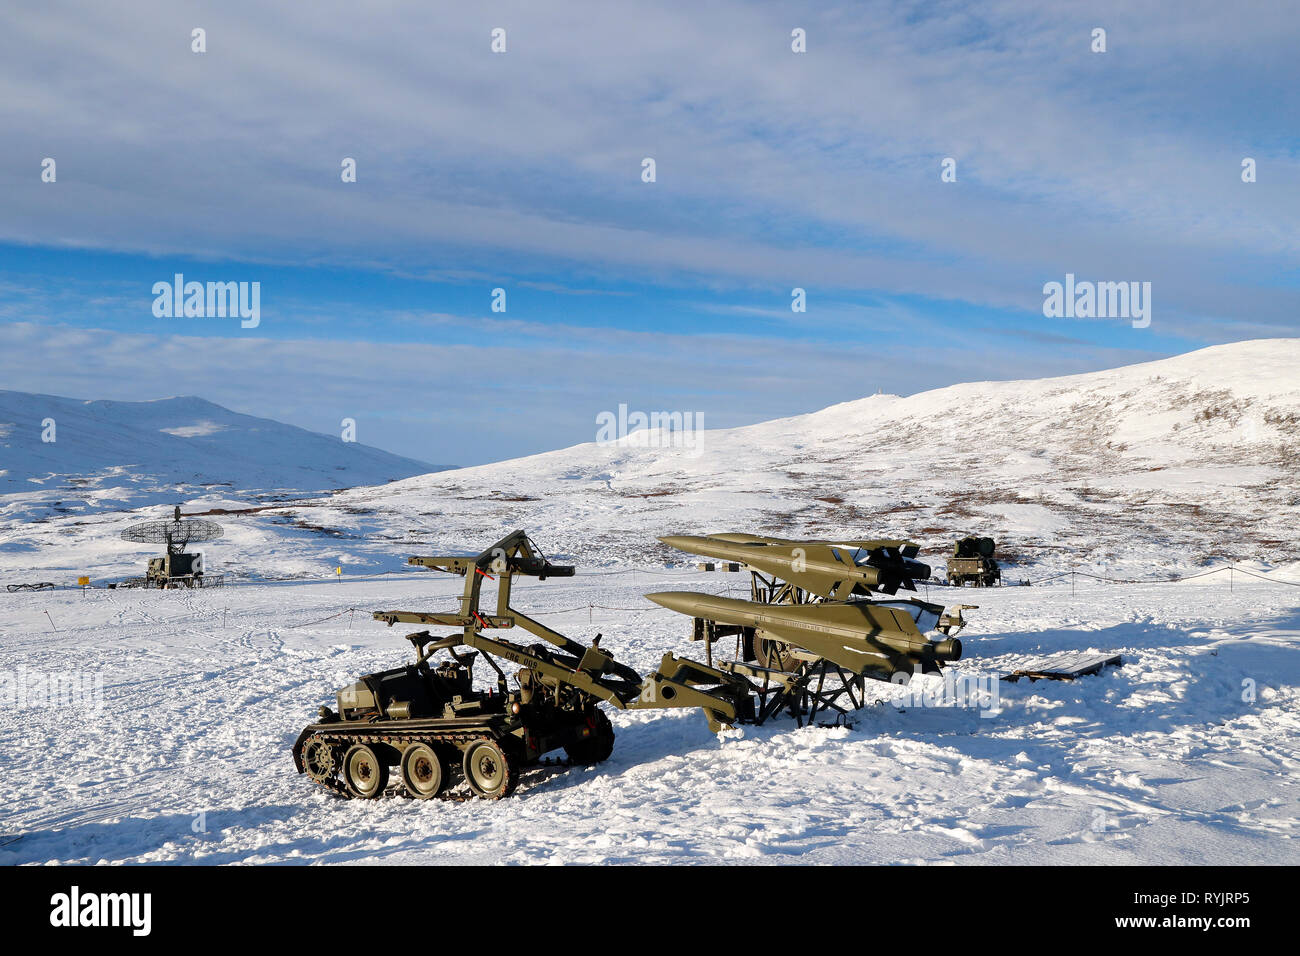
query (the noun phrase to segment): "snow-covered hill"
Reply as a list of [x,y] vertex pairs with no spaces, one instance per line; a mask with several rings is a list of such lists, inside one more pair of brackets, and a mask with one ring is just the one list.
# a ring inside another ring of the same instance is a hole
[[[28,478],[8,486],[57,487],[59,506],[73,513],[36,526],[27,520],[35,494],[0,496],[0,579],[85,573],[97,578],[138,573],[141,550],[115,540],[124,520],[156,516],[157,505],[180,498],[174,483],[189,481],[187,512],[225,508],[227,535],[208,555],[226,571],[264,577],[323,576],[340,564],[350,573],[402,569],[406,554],[477,549],[514,528],[527,527],[542,546],[585,567],[621,563],[643,566],[687,559],[654,540],[667,533],[749,530],[785,535],[897,536],[918,539],[931,566],[941,567],[955,537],[975,532],[996,537],[1011,580],[1078,566],[1143,579],[1227,560],[1254,562],[1259,569],[1300,560],[1300,485],[1294,473],[1300,450],[1300,338],[1227,344],[1156,362],[1064,378],[964,384],[905,397],[877,395],[807,414],[741,428],[701,432],[693,448],[656,447],[656,432],[640,431],[615,444],[592,443],[500,463],[421,475],[306,500],[250,501],[249,488],[314,490],[396,477],[419,466],[363,447],[237,415],[188,398],[143,405],[130,420],[119,405],[106,406],[114,425],[95,432],[97,404],[69,403],[56,446],[41,446],[31,408],[0,442],[25,449]],[[186,473],[148,478],[143,496],[130,469],[117,473],[125,450],[142,460],[146,433],[159,455],[174,456]],[[72,448],[100,469],[35,485]],[[102,510],[115,505],[148,510],[127,516]],[[0,392],[0,422],[15,419]]]
[[0,514],[13,523],[58,515],[76,515],[191,500],[206,495],[253,497],[262,495],[297,496],[355,485],[372,485],[433,470],[435,466],[267,419],[240,414],[193,396],[145,402],[88,401],[0,390]]
[[968,533],[992,535],[1012,563],[1050,566],[1089,564],[1144,577],[1218,558],[1282,562],[1300,559],[1300,480],[1300,339],[1274,339],[1218,346],[1169,359],[1109,371],[1040,380],[964,384],[905,397],[877,395],[812,413],[747,427],[701,433],[699,449],[655,448],[655,433],[638,432],[617,446],[587,444],[518,460],[416,477],[377,489],[353,488],[302,520],[365,536],[379,533],[396,547],[474,545],[512,527],[527,527],[560,552],[592,558],[667,559],[673,554],[655,543],[656,535],[735,529],[790,535],[900,536],[919,540],[933,563],[941,564],[955,537]]

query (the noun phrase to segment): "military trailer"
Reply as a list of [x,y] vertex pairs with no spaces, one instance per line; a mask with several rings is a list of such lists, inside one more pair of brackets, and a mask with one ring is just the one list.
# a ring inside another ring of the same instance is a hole
[[988,537],[967,536],[955,543],[952,556],[947,563],[947,581],[954,586],[963,586],[968,583],[976,587],[991,587],[1000,583],[1000,567],[994,559],[995,540]]

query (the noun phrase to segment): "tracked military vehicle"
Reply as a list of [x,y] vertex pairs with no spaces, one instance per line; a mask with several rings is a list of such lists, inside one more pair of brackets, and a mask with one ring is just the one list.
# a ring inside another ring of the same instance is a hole
[[[657,670],[645,679],[599,647],[599,634],[588,647],[542,625],[510,606],[511,580],[519,574],[541,578],[573,576],[574,567],[552,564],[520,530],[475,556],[411,557],[408,563],[461,575],[467,580],[459,612],[375,611],[378,621],[459,627],[461,632],[435,639],[426,629],[406,636],[415,647],[415,663],[369,675],[337,692],[337,710],[322,706],[319,720],[303,729],[291,751],[297,769],[318,784],[343,796],[367,799],[383,795],[394,767],[407,794],[422,799],[437,797],[462,778],[472,793],[491,800],[505,797],[515,789],[521,769],[561,748],[575,763],[589,764],[608,759],[615,743],[612,724],[599,706],[603,701],[619,709],[654,707],[702,707],[714,731],[754,717],[750,683],[730,674],[666,653]],[[548,642],[525,645],[486,636],[482,631],[519,627]],[[484,614],[478,605],[484,580],[497,581],[497,612]],[[472,670],[480,659],[495,673],[495,687],[475,690]],[[517,666],[513,689],[500,661]],[[448,658],[435,666],[432,658],[442,650]]]
[[[295,764],[315,782],[355,798],[379,797],[387,787],[390,765],[397,768],[404,791],[415,798],[430,799],[442,793],[458,773],[476,795],[492,799],[508,796],[517,784],[519,769],[562,747],[573,761],[588,765],[609,758],[615,734],[608,718],[598,707],[599,699],[571,685],[525,667],[518,672],[518,689],[510,691],[503,671],[488,656],[484,657],[497,673],[497,687],[475,691],[472,671],[478,651],[458,651],[460,636],[436,639],[421,631],[407,636],[417,648],[415,664],[372,674],[337,692],[338,711],[322,708],[321,720],[303,730],[294,748]],[[536,647],[529,654],[554,663],[556,656]],[[430,659],[439,651],[447,651],[448,659],[435,665]]]
[[955,586],[963,586],[968,583],[976,587],[991,587],[1000,583],[1000,567],[993,558],[995,547],[994,538],[969,536],[958,540],[954,545],[953,554],[947,565],[947,576],[949,583]]

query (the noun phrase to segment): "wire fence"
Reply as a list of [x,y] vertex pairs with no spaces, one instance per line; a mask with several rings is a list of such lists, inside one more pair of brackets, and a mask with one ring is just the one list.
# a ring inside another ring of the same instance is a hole
[[[423,569],[407,569],[403,568],[368,574],[355,574],[320,577],[297,576],[276,578],[262,577],[242,577],[231,574],[224,574],[224,586],[228,588],[286,584],[294,585],[341,584],[354,584],[377,580],[391,576],[415,576],[424,573]],[[68,591],[134,589],[139,586],[133,583],[136,579],[129,578],[121,582],[92,583],[87,585],[19,582],[8,584],[5,589],[9,593],[53,590]],[[580,577],[588,577],[634,573],[641,574],[677,576],[694,568],[666,569],[625,568],[615,570],[582,572]]]
[[[1079,577],[1111,585],[1158,585],[1179,583],[1225,573],[1229,575],[1229,589],[1233,586],[1237,574],[1269,584],[1300,588],[1300,581],[1291,581],[1230,564],[1190,574],[1148,579],[1114,577],[1076,568],[1061,571],[1035,579],[1008,586],[1038,586],[1070,577],[1072,591]],[[363,583],[394,575],[408,576],[420,573],[403,569],[331,579],[309,578],[249,579],[226,585],[226,587],[253,586],[268,584],[328,584],[332,586]],[[551,616],[576,613],[586,610],[591,618],[596,610],[619,613],[640,613],[666,611],[670,609],[649,603],[638,607],[611,606],[591,602],[560,608],[529,610],[529,616]],[[705,573],[694,567],[652,569],[634,568],[586,572],[580,577],[596,577],[628,573],[677,576],[696,576]],[[351,606],[325,617],[295,624],[281,625],[286,629],[299,629],[318,625],[356,612],[369,613],[363,609]],[[46,581],[40,589],[9,586],[8,593],[40,593],[52,590]],[[916,582],[926,588],[927,597],[930,587],[957,588],[941,579]],[[100,590],[94,586],[54,586],[53,590]],[[152,619],[150,623],[158,624],[193,617],[186,614],[164,619]],[[735,593],[736,588],[728,587],[728,593]]]
[[[1272,584],[1300,587],[1300,582],[1269,577],[1250,570],[1229,565],[1187,575],[1156,579],[1130,579],[1111,577],[1077,569],[1063,571],[1032,581],[1025,581],[1023,586],[1041,585],[1047,582],[1073,576],[1080,576],[1106,583],[1133,585],[1172,584],[1222,573],[1241,574]],[[641,613],[671,610],[651,603],[640,607],[623,607],[590,603],[567,607],[528,611],[529,617],[536,617],[576,613],[585,610],[590,614],[596,610],[630,613]],[[695,569],[680,569],[673,571],[652,571],[647,573],[700,573]],[[938,587],[955,587],[945,582],[928,582],[921,582],[928,588],[932,583]],[[638,572],[643,569],[627,569],[616,572],[593,572],[594,575],[614,573]],[[319,621],[293,626],[304,627],[340,616],[344,612]],[[350,607],[349,611],[359,610]]]
[[323,623],[341,617],[346,614],[351,614],[361,609],[350,607],[339,612],[317,620],[284,626],[287,629],[298,629]]
[[1226,573],[1230,575],[1242,574],[1268,583],[1300,588],[1300,582],[1267,576],[1251,570],[1230,565],[1191,574],[1154,579],[1117,578],[1075,569],[1064,571],[1033,581],[1025,582],[1028,584],[1037,585],[1069,576],[1077,576],[1114,584],[1136,584],[1140,585],[1178,583],[1218,574]]
[[[1017,584],[1001,586],[1035,586],[1068,577],[1080,577],[1107,583],[1137,585],[1180,583],[1218,574],[1243,575],[1267,583],[1300,588],[1300,581],[1292,581],[1267,575],[1234,565],[1226,565],[1191,574],[1157,578],[1120,578],[1074,568],[1060,571],[1035,579],[1027,579]],[[225,575],[225,587],[230,588],[288,584],[304,586],[326,584],[355,585],[394,576],[415,578],[422,571],[401,569],[368,574],[324,577],[241,578]],[[577,577],[596,577],[629,574],[668,576],[689,576],[706,573],[694,567],[676,568],[629,568],[581,572]],[[6,585],[6,593],[27,593],[52,590],[75,591],[113,589],[109,584],[57,585],[47,582],[34,583],[17,582]],[[932,579],[916,583],[937,587],[956,587],[941,579]]]

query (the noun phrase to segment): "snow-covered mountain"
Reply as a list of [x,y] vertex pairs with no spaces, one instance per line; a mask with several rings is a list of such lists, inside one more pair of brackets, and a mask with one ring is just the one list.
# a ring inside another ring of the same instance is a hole
[[656,448],[656,432],[638,432],[616,446],[587,444],[518,460],[416,477],[377,489],[353,488],[307,519],[313,523],[442,546],[490,541],[497,532],[520,526],[536,530],[538,540],[571,555],[662,559],[674,556],[653,540],[660,534],[752,530],[784,535],[911,537],[939,565],[957,535],[976,533],[997,537],[1002,554],[1016,563],[1124,565],[1126,572],[1146,576],[1218,558],[1278,563],[1300,559],[1300,480],[1300,339],[1271,339],[1222,345],[1163,360],[1101,372],[1038,380],[962,384],[905,397],[877,395],[800,416],[700,435],[698,448]]
[[296,496],[357,485],[371,485],[435,470],[435,466],[268,419],[239,414],[194,396],[143,402],[92,401],[0,390],[0,515],[23,521],[60,514],[82,514],[194,499],[205,494],[248,496],[286,494]]
[[[368,470],[375,482],[423,468],[359,446],[231,413],[190,398],[144,404],[128,429],[122,404],[105,407],[113,424],[95,432],[94,404],[70,403],[56,446],[41,448],[32,409],[23,405],[29,478],[60,470],[48,457],[73,448],[106,470],[56,480],[64,505],[90,501],[101,514],[74,514],[36,526],[21,520],[26,496],[0,495],[0,573],[91,569],[94,577],[134,573],[140,552],[115,541],[124,516],[102,512],[110,506],[153,509],[181,498],[169,482],[189,481],[189,512],[224,508],[227,538],[211,550],[224,568],[258,576],[323,575],[340,564],[355,572],[401,569],[407,554],[476,550],[514,528],[526,527],[542,547],[587,567],[624,562],[643,566],[690,559],[657,543],[657,535],[741,529],[783,535],[907,537],[921,542],[925,560],[940,569],[956,537],[971,533],[994,536],[1012,580],[1074,566],[1147,579],[1230,558],[1272,568],[1300,560],[1300,485],[1294,474],[1300,450],[1300,338],[1238,342],[1110,371],[1039,380],[964,384],[905,397],[877,395],[799,416],[739,428],[701,432],[691,447],[656,447],[657,432],[640,431],[614,444],[592,443],[495,464],[423,474],[382,485],[360,486]],[[144,451],[146,435],[162,460],[175,456],[185,473],[150,479],[153,499],[139,495],[132,470],[117,474],[123,448]],[[352,485],[326,498],[250,502],[249,490],[294,487],[302,491]],[[0,423],[14,417],[0,392]],[[349,455],[362,461],[340,471]]]

